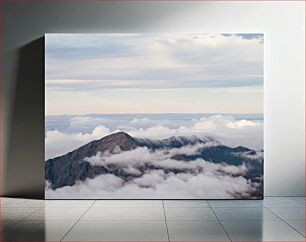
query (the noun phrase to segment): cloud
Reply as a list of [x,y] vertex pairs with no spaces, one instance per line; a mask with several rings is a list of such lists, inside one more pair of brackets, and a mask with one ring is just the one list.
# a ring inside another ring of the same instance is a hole
[[231,112],[235,113],[262,112],[263,80],[263,52],[262,35],[241,34],[237,35],[210,34],[76,34],[48,34],[46,40],[46,114],[118,113],[163,112]]
[[[129,178],[127,179],[111,174],[104,174],[82,182],[78,182],[72,186],[67,186],[53,190],[46,184],[46,198],[71,198],[75,199],[80,198],[118,198],[123,199],[134,198],[162,198],[220,198],[224,199],[229,198],[252,198],[262,184],[249,180],[244,177],[249,171],[249,167],[244,163],[238,166],[221,163],[213,163],[200,158],[188,161],[176,160],[172,157],[182,154],[193,155],[198,153],[200,149],[204,149],[208,147],[221,145],[213,141],[207,143],[184,146],[180,148],[173,148],[156,150],[152,151],[145,147],[141,147],[128,151],[122,151],[118,148],[116,154],[104,153],[99,152],[94,156],[85,158],[84,161],[88,162],[93,166],[102,166],[108,169],[111,168],[124,173]],[[237,156],[251,155],[240,152]],[[252,159],[256,160],[254,153]]]
[[145,117],[146,118],[134,118],[134,119],[130,121],[129,125],[136,128],[147,128],[160,124],[160,125],[164,125],[166,126],[171,125],[171,122],[167,120],[158,120],[158,121],[150,119]]
[[179,127],[175,128],[165,126],[158,124],[152,127],[145,129],[142,128],[131,130],[128,133],[135,137],[154,138],[167,138],[171,136],[177,136],[196,135],[200,137],[205,136],[213,136],[226,145],[232,146],[238,146],[242,145],[250,148],[258,150],[263,149],[263,120],[248,120],[242,119],[236,120],[233,116],[227,115],[211,115],[213,116],[206,117],[199,119],[195,119],[188,123]]
[[[115,167],[121,174],[125,174],[130,179],[124,179],[113,174],[107,174],[101,175],[83,182],[78,182],[72,186],[67,186],[53,190],[46,184],[46,198],[69,198],[73,199],[84,198],[118,198],[122,199],[133,198],[208,198],[252,198],[260,188],[261,184],[247,179],[245,176],[249,170],[249,166],[244,163],[237,166],[224,163],[213,163],[200,158],[188,161],[177,160],[172,158],[179,154],[193,155],[208,147],[221,145],[214,141],[209,141],[203,144],[187,145],[180,148],[173,148],[157,150],[152,151],[145,147],[141,147],[128,151],[122,151],[118,148],[116,154],[104,153],[99,152],[94,156],[85,158],[84,160],[94,166],[103,166],[108,169]],[[261,158],[262,152],[251,153],[247,152],[237,152],[233,155],[252,159],[255,161]],[[97,130],[93,133],[99,133]]]
[[77,117],[72,117],[70,120],[70,126],[72,127],[97,126],[101,124],[103,124],[103,122],[107,122],[107,119],[102,118],[98,118],[87,116],[75,116]]
[[[123,131],[128,133],[134,137],[154,139],[161,139],[168,138],[172,136],[188,136],[195,135],[199,137],[209,136],[213,136],[222,143],[231,147],[240,146],[245,146],[257,150],[263,150],[263,120],[257,120],[236,119],[231,115],[212,115],[211,116],[194,119],[184,119],[182,118],[178,120],[162,119],[138,118],[126,118],[110,117],[106,118],[86,116],[78,116],[70,118],[69,125],[73,132],[65,132],[65,130],[50,130],[46,132],[45,142],[46,148],[46,159],[65,154],[93,140],[100,139],[105,136],[118,131]],[[83,129],[90,130],[90,132],[82,132]]]
[[135,169],[140,169],[148,165],[160,168],[166,169],[170,168],[173,169],[186,170],[191,170],[196,171],[201,170],[204,166],[206,162],[202,160],[196,160],[187,162],[175,160],[170,157],[183,154],[187,155],[191,155],[198,154],[201,149],[208,147],[219,145],[219,143],[213,142],[204,143],[184,146],[180,148],[165,149],[161,150],[152,151],[146,147],[140,147],[129,151],[125,151],[121,152],[119,149],[115,154],[111,154],[107,152],[103,153],[99,152],[94,156],[90,157],[87,157],[83,160],[88,162],[94,166],[103,166],[107,168],[110,166],[114,165],[118,167],[128,169],[132,167]]
[[244,152],[237,152],[232,154],[239,157],[255,160],[256,160],[260,162],[264,159],[264,155],[263,151],[258,151],[255,153],[248,151]]
[[222,175],[217,175],[211,168],[208,172],[195,175],[186,173],[180,173],[176,174],[172,173],[165,174],[164,170],[153,170],[139,178],[126,182],[114,175],[109,174],[105,175],[101,175],[93,179],[89,179],[82,183],[79,183],[73,186],[68,186],[54,190],[46,188],[46,197],[50,199],[54,198],[58,199],[63,198],[69,198],[73,199],[84,198],[88,199],[93,198],[127,199],[132,198],[146,199],[185,198],[203,198],[207,199],[212,198],[230,199],[237,198],[250,198],[253,192],[258,188],[259,184],[251,182],[241,176]]
[[253,127],[261,125],[257,122],[252,121],[243,119],[241,120],[232,122],[228,122],[227,125],[227,127],[231,128],[236,129],[247,127]]
[[71,196],[72,195],[69,191],[73,191],[77,194],[82,194],[83,198],[86,197],[83,195],[95,196],[96,198],[95,193],[96,193],[100,191],[107,192],[112,192],[116,190],[121,188],[124,184],[123,180],[111,174],[107,174],[99,176],[98,176],[93,179],[87,179],[86,181],[82,182],[78,181],[74,186],[69,187],[65,187],[55,190],[57,191],[50,190],[50,185],[48,181],[46,181],[46,197],[50,199],[54,195],[59,196],[56,198],[65,198],[65,192],[66,194],[66,198],[69,198],[69,192]]
[[57,130],[47,131],[45,138],[45,160],[59,156],[63,155],[88,143],[94,140],[99,139],[111,133],[109,129],[101,125],[93,129],[92,133],[74,133],[70,134],[61,132]]
[[[145,147],[141,147],[128,151],[121,152],[119,149],[114,155],[107,152],[103,153],[99,152],[94,156],[83,159],[94,166],[103,166],[107,168],[115,166],[121,169],[126,169],[130,175],[133,168],[132,173],[137,174],[146,167],[154,167],[160,169],[173,169],[185,172],[191,172],[194,174],[198,174],[204,171],[205,173],[210,172],[217,176],[221,174],[234,175],[244,175],[248,170],[245,164],[237,166],[209,162],[202,159],[197,159],[186,162],[187,161],[172,159],[177,155],[194,155],[199,153],[204,148],[221,145],[219,143],[211,142],[185,146],[178,148],[164,149],[153,151]],[[254,155],[251,159],[255,159]]]
[[250,86],[263,85],[263,48],[262,41],[249,35],[231,35],[227,36],[220,34],[175,34],[169,35],[147,34],[109,34],[65,35],[46,35],[46,71],[47,87],[70,90],[89,87],[93,88],[147,88],[151,89],[176,88],[184,88]]
[[140,187],[147,188],[151,188],[155,189],[157,185],[162,183],[165,179],[165,175],[164,171],[160,170],[156,170],[158,171],[153,171],[149,173],[144,174],[142,177],[134,179],[133,183],[139,186]]

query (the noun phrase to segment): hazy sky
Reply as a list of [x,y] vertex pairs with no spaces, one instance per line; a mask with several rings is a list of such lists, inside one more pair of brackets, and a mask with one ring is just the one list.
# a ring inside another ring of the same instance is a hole
[[46,115],[65,114],[112,113],[228,113],[263,113],[263,34],[173,34],[169,35],[159,34],[46,34]]

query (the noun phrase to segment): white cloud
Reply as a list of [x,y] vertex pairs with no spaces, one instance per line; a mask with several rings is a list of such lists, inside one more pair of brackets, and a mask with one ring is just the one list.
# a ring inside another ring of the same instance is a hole
[[[238,176],[242,176],[246,174],[248,170],[247,166],[244,164],[236,166],[219,163],[214,163],[206,161],[202,159],[198,159],[186,162],[172,159],[172,156],[183,153],[186,149],[186,147],[182,147],[184,148],[165,150],[151,151],[146,148],[139,148],[129,151],[122,152],[117,154],[101,154],[100,152],[95,156],[89,158],[85,158],[84,160],[95,166],[103,166],[107,168],[110,166],[115,166],[119,169],[123,169],[127,174],[131,174],[139,176],[147,166],[154,167],[159,170],[154,170],[147,173],[146,172],[139,178],[132,179],[134,183],[141,187],[155,188],[168,179],[164,171],[170,169],[180,171],[179,176],[183,179],[184,175],[191,179],[189,176],[212,176],[221,179],[228,176],[235,180]],[[188,147],[189,151],[193,150],[195,155],[197,153],[197,149],[204,148],[205,144],[202,146],[196,145]],[[214,145],[216,144],[206,144],[206,146]]]
[[123,168],[123,170],[126,174],[131,175],[137,176],[141,175],[141,172],[137,169],[131,166],[127,166],[129,167]]
[[[263,67],[263,48],[262,39],[254,38],[247,39],[237,35],[225,36],[221,34],[142,34],[81,34],[76,35],[47,35],[46,40],[46,113],[51,114],[66,114],[103,113],[178,112],[183,110],[187,112],[228,112],[243,113],[250,112],[254,113],[262,111]],[[223,90],[221,94],[210,94],[219,90]],[[155,90],[160,92],[157,96]],[[89,91],[90,95],[86,95]]]
[[98,152],[95,156],[87,157],[83,160],[88,162],[94,166],[103,166],[107,167],[111,165],[115,165],[118,167],[128,169],[131,167],[138,169],[142,168],[147,165],[155,166],[155,167],[167,169],[168,168],[184,170],[192,170],[197,171],[205,166],[206,162],[202,160],[196,160],[187,162],[175,160],[171,159],[172,156],[183,154],[189,155],[193,154],[197,154],[199,150],[204,148],[218,145],[218,143],[208,142],[209,143],[190,145],[184,146],[180,148],[165,149],[161,150],[152,151],[145,147],[141,147],[128,151],[119,152],[115,154],[105,153]]
[[152,127],[150,127],[146,129],[141,128],[129,131],[129,134],[133,135],[131,136],[148,138],[150,137],[153,138],[164,138],[176,135],[177,133],[178,135],[177,129],[173,129],[168,127],[166,127],[160,124],[159,124]]
[[243,119],[242,120],[231,122],[229,122],[227,123],[227,127],[237,129],[247,127],[254,127],[259,125],[259,123],[257,122],[252,121]]
[[204,120],[206,121],[196,122],[192,128],[195,130],[203,131],[204,130],[214,130],[216,129],[216,125],[214,121],[212,120]]
[[193,120],[191,125],[181,126],[177,128],[173,128],[170,126],[164,126],[160,124],[155,125],[146,129],[140,128],[141,129],[130,130],[128,133],[135,137],[154,138],[160,139],[163,138],[167,138],[171,136],[181,136],[196,135],[200,137],[209,135],[214,137],[226,145],[233,146],[239,146],[241,145],[250,148],[258,150],[263,149],[263,120],[244,120],[246,119],[238,120],[234,119],[231,115],[213,115],[207,118],[202,118],[199,120]]
[[246,151],[247,152],[243,152],[233,153],[234,155],[244,158],[256,160],[260,161],[264,159],[264,153],[262,151],[258,151],[254,154],[250,152]]
[[155,170],[145,174],[139,178],[134,179],[133,182],[134,183],[140,187],[148,188],[152,188],[155,189],[157,185],[163,182],[164,182],[166,176],[165,175],[164,171],[160,170]]
[[88,116],[75,116],[77,117],[72,117],[70,120],[70,126],[73,127],[95,126],[102,125],[104,121],[105,122],[108,120],[101,118],[96,118]]
[[45,143],[45,160],[59,156],[67,153],[82,146],[94,140],[99,139],[111,133],[109,129],[101,125],[95,128],[91,133],[74,133],[70,134],[61,132],[57,130],[49,131],[46,132]]
[[57,198],[55,199],[66,198],[77,199],[88,198],[120,199],[139,198],[155,199],[170,198],[206,198],[204,199],[215,198],[227,199],[236,198],[250,198],[252,193],[257,189],[258,184],[252,183],[241,176],[219,175],[216,176],[214,172],[199,173],[198,175],[183,173],[176,174],[172,173],[165,174],[163,170],[156,170],[145,174],[141,177],[126,183],[121,179],[113,175],[101,175],[93,179],[89,179],[82,183],[79,183],[73,186],[68,186],[54,190],[46,188],[46,196],[48,199]]
[[[257,39],[244,39],[235,35],[230,36],[202,34],[152,35],[148,34],[130,35],[119,35],[106,34],[102,35],[69,35],[47,36],[47,85],[52,84],[67,88],[67,85],[93,85],[100,88],[164,88],[189,87],[197,83],[201,85],[218,85],[228,86],[231,82],[238,81],[242,87],[255,80],[262,80],[263,44]],[[70,57],[63,58],[67,52],[74,54]],[[84,38],[80,46],[79,38]],[[96,51],[84,51],[90,49]]]
[[160,120],[154,120],[144,117],[146,118],[135,118],[129,122],[129,125],[136,128],[148,128],[153,127],[159,125],[170,127],[172,127],[172,125],[176,125],[174,123],[169,120],[164,119]]
[[[210,142],[203,144],[199,144],[176,148],[152,151],[143,146],[130,151],[119,151],[114,154],[98,152],[95,156],[83,159],[95,166],[116,167],[123,170],[126,174],[136,176],[132,179],[125,180],[112,174],[101,175],[92,179],[88,179],[84,182],[78,182],[73,186],[68,186],[52,190],[46,182],[46,198],[70,198],[74,199],[81,198],[118,198],[122,199],[133,198],[207,198],[251,198],[253,193],[259,188],[260,184],[250,181],[243,177],[248,172],[248,168],[244,163],[238,166],[230,165],[223,163],[214,163],[199,159],[186,162],[172,159],[171,157],[181,154],[196,154],[198,150],[207,147],[218,145],[218,143]],[[166,173],[165,171],[170,169],[179,171],[176,174],[172,172]],[[144,169],[148,167],[155,167],[155,169]]]
[[[224,144],[232,147],[239,146],[244,146],[252,149],[259,150],[263,149],[263,120],[254,120],[236,119],[229,115],[213,115],[199,119],[188,120],[181,123],[181,126],[177,127],[178,121],[164,120],[155,120],[147,118],[121,121],[109,119],[107,121],[103,118],[94,118],[87,116],[83,117],[71,118],[69,123],[75,127],[81,127],[85,126],[92,127],[92,132],[88,133],[77,132],[71,133],[62,132],[55,130],[46,132],[45,142],[46,146],[46,159],[61,155],[73,150],[93,140],[99,139],[105,136],[118,131],[123,131],[128,133],[134,137],[154,139],[163,139],[172,136],[188,136],[195,135],[199,137],[212,136]],[[96,122],[98,124],[103,121],[106,125],[111,124],[113,125],[112,129],[103,125],[95,126]]]

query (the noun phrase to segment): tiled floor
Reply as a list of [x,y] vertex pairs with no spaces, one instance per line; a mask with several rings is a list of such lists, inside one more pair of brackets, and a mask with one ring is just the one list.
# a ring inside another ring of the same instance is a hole
[[194,200],[99,200],[48,200],[50,201],[5,198],[1,198],[0,223],[0,241],[24,240],[29,241],[148,241],[255,241],[305,241],[305,197],[266,197],[264,201]]

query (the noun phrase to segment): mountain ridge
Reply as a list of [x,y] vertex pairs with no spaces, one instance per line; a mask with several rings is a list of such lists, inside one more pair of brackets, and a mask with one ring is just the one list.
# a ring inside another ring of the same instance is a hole
[[[216,145],[201,148],[198,153],[191,155],[179,155],[172,157],[173,159],[186,162],[200,158],[215,163],[226,163],[230,165],[241,165],[247,158],[235,155],[236,153],[245,152],[257,152],[242,146],[240,146],[233,148],[225,146],[212,137],[206,137],[200,138],[196,136],[172,136],[166,139],[158,140],[135,138],[124,132],[117,132],[90,142],[64,155],[53,158],[46,161],[45,172],[45,179],[50,182],[52,190],[65,186],[72,186],[78,181],[83,181],[89,178],[93,178],[98,175],[111,173],[121,177],[127,180],[126,174],[122,173],[122,171],[114,169],[110,170],[102,166],[94,166],[83,159],[94,156],[99,152],[103,153],[106,152],[113,154],[115,153],[133,150],[140,147],[146,147],[152,151],[156,150],[178,148],[189,145],[204,144],[211,142]],[[177,172],[179,171],[170,170],[166,172]],[[260,172],[255,172],[256,176]],[[253,178],[252,174],[249,178]],[[144,167],[144,170],[149,168]]]

